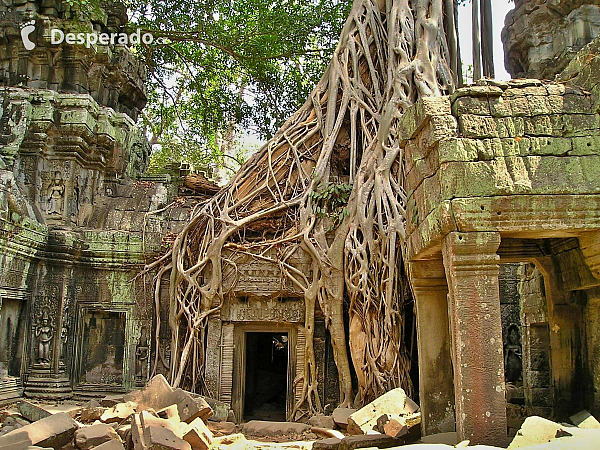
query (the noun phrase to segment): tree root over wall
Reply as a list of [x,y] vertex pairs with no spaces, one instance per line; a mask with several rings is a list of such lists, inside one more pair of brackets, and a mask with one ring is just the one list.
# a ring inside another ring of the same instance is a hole
[[[170,311],[168,325],[172,333],[170,378],[173,385],[202,390],[206,328],[209,316],[220,309],[227,294],[223,286],[224,270],[237,272],[236,257],[242,255],[278,265],[283,275],[304,293],[306,338],[304,374],[295,384],[301,383],[303,393],[290,419],[296,418],[303,412],[313,413],[322,410],[317,390],[317,374],[313,344],[315,309],[318,303],[324,315],[338,369],[341,406],[360,405],[399,385],[411,394],[410,359],[404,345],[404,303],[407,282],[402,262],[406,198],[403,186],[402,150],[396,137],[399,116],[421,96],[447,95],[454,87],[449,68],[450,54],[444,33],[444,7],[449,6],[442,0],[356,0],[328,69],[304,105],[284,124],[277,134],[246,163],[228,185],[206,203],[196,206],[188,223],[167,254],[146,269],[159,269],[155,294],[158,307],[162,275],[170,274],[169,285]],[[353,187],[340,221],[320,212],[314,194],[340,175],[332,161],[349,160],[349,179]],[[299,252],[309,256],[311,270],[302,272],[292,265],[289,259]],[[346,340],[343,319],[344,297],[350,300],[349,336]],[[347,343],[359,383],[358,393],[353,396]],[[271,230],[256,240],[256,230]]]

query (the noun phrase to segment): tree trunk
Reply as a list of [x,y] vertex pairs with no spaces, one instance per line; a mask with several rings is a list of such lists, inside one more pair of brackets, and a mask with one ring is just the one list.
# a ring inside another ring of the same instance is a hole
[[479,6],[479,0],[472,0],[472,40],[473,62],[473,81],[476,81],[480,79],[482,75],[481,64],[481,49],[480,30],[479,21],[480,17]]
[[[237,270],[236,259],[243,257],[274,265],[295,286],[304,293],[306,312],[306,359],[300,401],[295,405],[293,418],[320,410],[313,344],[314,311],[317,301],[324,315],[338,369],[341,406],[351,406],[353,396],[347,347],[360,381],[355,403],[359,406],[398,385],[411,394],[410,358],[404,344],[404,293],[402,277],[406,195],[403,189],[402,152],[395,132],[400,115],[420,97],[449,94],[454,87],[451,68],[452,53],[447,44],[444,29],[444,0],[355,0],[329,67],[305,104],[280,129],[272,139],[245,163],[233,179],[209,202],[196,208],[164,262],[171,265],[171,308],[169,324],[176,343],[171,346],[176,352],[189,348],[188,342],[203,334],[206,318],[220,309],[227,294],[223,286],[223,272]],[[194,362],[204,360],[201,354],[183,359],[173,353],[171,372],[182,382],[203,377],[183,376],[198,370]],[[331,186],[339,186],[344,176],[354,181],[347,205],[332,207],[333,196],[318,196]],[[289,263],[290,256],[300,253],[312,262],[309,276]],[[348,342],[343,325],[344,299],[349,298],[350,333]],[[340,168],[340,161],[350,159],[348,173]],[[256,230],[262,230],[262,237],[256,235]]]
[[483,76],[490,78],[494,78],[495,74],[494,66],[493,43],[493,30],[492,9],[491,0],[481,0],[481,28],[482,46],[483,68]]

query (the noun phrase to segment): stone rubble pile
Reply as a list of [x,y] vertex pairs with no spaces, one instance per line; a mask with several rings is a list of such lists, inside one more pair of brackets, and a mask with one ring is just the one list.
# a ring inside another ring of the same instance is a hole
[[[235,424],[226,420],[231,418],[228,406],[223,403],[207,399],[180,389],[173,389],[161,374],[152,379],[144,389],[119,396],[106,397],[100,401],[93,400],[77,410],[52,414],[40,407],[23,400],[17,404],[18,414],[3,413],[0,419],[3,425],[0,431],[0,450],[11,450],[43,448],[66,450],[207,450],[219,444],[219,435],[235,433]],[[212,425],[206,426],[210,419]]]
[[[390,391],[359,410],[344,408],[335,409],[331,416],[317,415],[310,418],[307,423],[250,421],[238,428],[227,404],[171,387],[163,376],[159,375],[152,379],[144,389],[126,394],[106,397],[100,401],[92,400],[82,407],[68,412],[52,413],[27,401],[18,402],[15,409],[0,412],[0,450],[213,450],[348,450],[363,449],[440,450],[465,447],[482,450],[494,450],[500,447],[482,446],[469,446],[469,441],[457,442],[456,432],[420,437],[421,414],[418,406],[399,388]],[[600,423],[586,410],[570,417],[571,424],[557,423],[534,415],[527,418],[507,449],[550,450],[572,450],[600,448]],[[290,442],[260,442],[247,437],[269,440],[298,440]],[[314,441],[316,437],[325,438]]]

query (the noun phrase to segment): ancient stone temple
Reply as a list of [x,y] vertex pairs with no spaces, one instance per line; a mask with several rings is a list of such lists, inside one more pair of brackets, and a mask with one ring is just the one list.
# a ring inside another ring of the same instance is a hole
[[[600,37],[599,2],[521,1],[517,1],[504,33],[508,68],[516,76],[530,77],[503,82],[486,79],[455,91],[452,96],[423,98],[406,111],[395,129],[403,149],[404,187],[408,195],[404,260],[407,264],[417,318],[407,315],[417,334],[418,370],[413,370],[424,435],[457,430],[459,438],[478,443],[504,444],[508,429],[517,429],[528,414],[561,420],[584,408],[600,415]],[[165,175],[144,175],[151,149],[134,124],[145,103],[145,69],[123,45],[93,46],[50,42],[51,28],[119,31],[128,20],[123,7],[107,2],[91,19],[61,1],[11,0],[0,5],[0,297],[0,401],[22,395],[48,399],[85,398],[123,392],[144,385],[152,373],[168,373],[172,358],[169,322],[170,291],[154,292],[153,274],[141,270],[165,252],[187,220],[191,208],[215,193],[218,189],[198,174],[179,187]],[[223,306],[207,319],[205,372],[198,373],[209,397],[229,404],[237,419],[287,420],[301,392],[306,336],[304,294],[271,258],[274,247],[257,256],[234,251],[235,242],[228,242],[223,278]],[[318,395],[327,413],[339,403],[338,376],[322,312],[317,309],[314,330]],[[298,248],[286,260],[290,267],[309,277],[310,259]],[[244,231],[258,241],[269,233],[267,220]],[[562,18],[542,37],[542,28],[554,17]],[[332,172],[344,182],[345,172],[333,167]]]
[[[133,123],[146,101],[144,86],[145,68],[122,46],[51,45],[48,30],[75,27],[92,30],[117,31],[127,20],[124,8],[109,3],[90,21],[62,1],[15,1],[0,5],[0,124],[0,399],[21,394],[38,397],[57,398],[125,390],[144,384],[149,374],[154,304],[145,278],[136,277],[143,265],[161,251],[162,237],[175,230],[188,213],[183,201],[167,209],[163,217],[152,213],[168,205],[175,191],[166,183],[139,180],[147,165],[150,147]],[[28,36],[36,47],[28,51],[23,44],[21,29],[32,24],[35,28]]]

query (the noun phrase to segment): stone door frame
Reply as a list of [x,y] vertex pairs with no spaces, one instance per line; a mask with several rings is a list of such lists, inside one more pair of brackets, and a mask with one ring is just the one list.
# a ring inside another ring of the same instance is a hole
[[[130,362],[135,356],[135,349],[131,349],[129,343],[131,335],[131,321],[132,313],[128,307],[102,307],[101,305],[79,304],[77,307],[76,330],[76,337],[74,345],[75,350],[72,369],[72,376],[74,389],[84,391],[91,390],[123,392],[130,388],[133,382],[131,378],[131,366]],[[83,346],[83,340],[84,322],[86,314],[93,312],[117,313],[125,315],[124,344],[123,367],[123,381],[122,385],[115,386],[99,384],[90,384],[82,382]],[[135,376],[135,370],[133,374]]]
[[293,386],[296,373],[297,358],[296,351],[298,336],[298,325],[294,324],[268,323],[234,323],[234,350],[232,396],[231,407],[234,412],[237,421],[242,423],[244,415],[244,404],[246,373],[246,351],[247,333],[255,333],[259,332],[268,333],[287,333],[288,337],[288,356],[287,377],[286,400],[286,417],[289,417],[294,407],[295,399]]

